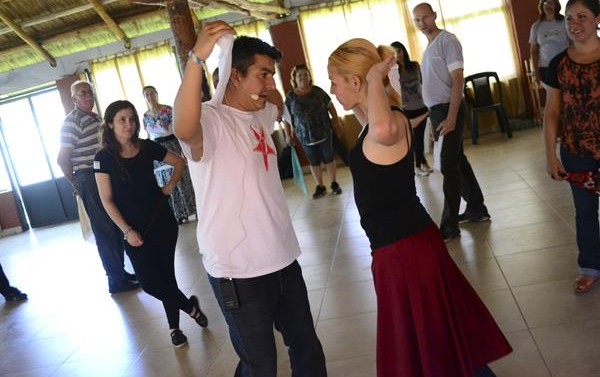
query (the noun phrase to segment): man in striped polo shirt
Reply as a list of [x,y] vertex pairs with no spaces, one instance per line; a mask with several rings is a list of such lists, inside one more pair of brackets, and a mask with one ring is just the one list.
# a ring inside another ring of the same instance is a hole
[[100,147],[99,133],[102,128],[102,120],[100,116],[92,111],[95,105],[93,92],[90,83],[83,81],[76,81],[71,86],[71,94],[75,107],[66,117],[61,128],[61,146],[57,161],[62,170],[65,177],[71,184],[74,195],[79,195],[90,219],[91,227],[95,237],[98,251],[104,268],[108,277],[109,291],[112,294],[140,288],[135,275],[127,273],[124,269],[124,252],[123,237],[118,227],[116,227],[105,211],[101,202],[96,184],[93,166],[93,160]]

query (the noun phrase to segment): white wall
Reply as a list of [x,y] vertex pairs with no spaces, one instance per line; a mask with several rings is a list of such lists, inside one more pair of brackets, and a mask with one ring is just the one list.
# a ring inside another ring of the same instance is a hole
[[[69,76],[77,73],[81,73],[87,68],[89,68],[89,62],[100,57],[112,55],[127,51],[120,42],[110,44],[65,56],[57,59],[57,67],[53,68],[46,61],[19,69],[3,73],[0,73],[0,96],[55,81],[65,76]],[[173,36],[171,30],[167,29],[162,31],[134,38],[131,41],[132,49],[140,48],[149,44],[160,42],[169,39],[173,45]]]

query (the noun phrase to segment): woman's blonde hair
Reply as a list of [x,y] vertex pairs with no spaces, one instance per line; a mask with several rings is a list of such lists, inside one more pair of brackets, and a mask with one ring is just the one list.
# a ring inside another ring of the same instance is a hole
[[[360,38],[356,38],[347,41],[341,45],[329,55],[328,66],[335,68],[338,73],[347,80],[351,76],[355,76],[359,77],[363,84],[366,83],[366,76],[372,66],[391,56],[396,56],[393,47],[381,45],[377,47],[367,40]],[[383,80],[391,105],[396,106],[400,106],[401,102],[399,94],[390,86],[387,75]]]

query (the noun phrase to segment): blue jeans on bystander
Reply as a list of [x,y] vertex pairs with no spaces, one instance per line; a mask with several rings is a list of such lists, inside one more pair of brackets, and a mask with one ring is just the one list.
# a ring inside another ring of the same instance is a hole
[[[599,209],[599,197],[588,190],[571,185],[571,189],[574,202],[576,217],[576,238],[579,251],[578,262],[580,269],[580,275],[584,275],[596,277],[600,277],[600,235],[598,211]],[[600,167],[600,161],[596,160],[592,157],[578,156],[571,154],[562,146],[560,152],[562,162],[564,167],[567,172],[583,172],[592,171],[597,172]]]
[[125,281],[124,270],[124,243],[122,234],[120,230],[113,222],[105,211],[101,201],[96,183],[94,171],[92,169],[75,172],[76,187],[88,215],[93,233],[96,240],[97,247],[100,258],[108,278],[109,288],[117,286]]

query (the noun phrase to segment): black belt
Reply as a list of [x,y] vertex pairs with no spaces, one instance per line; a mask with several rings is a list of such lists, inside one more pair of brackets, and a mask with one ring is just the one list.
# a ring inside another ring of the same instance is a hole
[[441,103],[443,104],[439,104],[429,107],[430,111],[434,111],[449,107],[450,103]]
[[95,172],[93,168],[82,168],[84,169],[80,169],[74,172],[74,175],[80,174],[84,174],[95,173]]
[[[441,109],[448,108],[450,105],[450,103],[442,103],[429,107],[430,111],[433,111]],[[465,103],[464,97],[460,102],[460,106],[464,106],[464,101]]]
[[172,134],[172,135],[161,137],[156,138],[155,141],[159,143],[171,141],[176,139],[175,135]]

